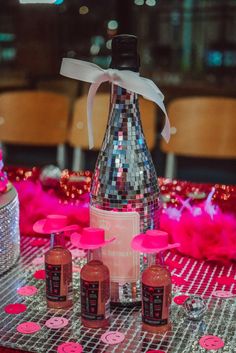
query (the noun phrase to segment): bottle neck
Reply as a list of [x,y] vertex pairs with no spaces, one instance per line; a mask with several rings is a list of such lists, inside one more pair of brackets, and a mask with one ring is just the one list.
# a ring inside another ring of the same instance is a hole
[[115,105],[117,104],[119,105],[119,109],[123,104],[123,108],[126,109],[126,107],[130,107],[130,104],[135,104],[135,106],[138,102],[138,95],[135,93],[119,86],[114,84],[112,84],[111,87],[111,104]]
[[59,233],[52,233],[51,235],[50,242],[50,246],[51,248],[58,247],[65,247],[65,237],[63,232]]
[[102,261],[102,252],[101,248],[97,248],[99,249],[89,249],[87,253],[87,262],[89,262],[93,260],[100,261]]
[[164,261],[164,257],[163,252],[158,252],[160,253],[153,253],[147,254],[147,266],[149,267],[153,265],[158,265],[164,267],[165,265]]

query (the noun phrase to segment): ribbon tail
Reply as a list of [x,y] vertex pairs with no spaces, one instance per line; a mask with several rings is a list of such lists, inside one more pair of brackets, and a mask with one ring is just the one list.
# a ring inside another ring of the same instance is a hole
[[93,128],[92,120],[93,110],[93,106],[94,98],[98,89],[102,82],[108,81],[107,80],[103,75],[98,81],[91,84],[88,92],[87,101],[87,117],[88,135],[89,149],[91,149],[94,147]]
[[164,105],[162,101],[159,101],[159,104],[158,104],[161,109],[165,115],[165,121],[163,129],[161,133],[161,134],[167,143],[169,142],[170,138],[170,122],[168,117],[167,112]]

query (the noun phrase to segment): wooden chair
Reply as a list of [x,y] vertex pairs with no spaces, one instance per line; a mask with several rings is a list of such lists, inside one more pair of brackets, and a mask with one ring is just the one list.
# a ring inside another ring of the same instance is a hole
[[[72,170],[82,170],[84,165],[83,156],[83,150],[88,150],[88,141],[87,118],[86,106],[87,104],[87,94],[78,98],[75,103],[73,113],[71,126],[69,132],[68,140],[70,145],[74,148],[73,163]],[[110,96],[109,93],[97,93],[94,100],[93,111],[94,150],[100,150],[105,132],[106,128],[109,110],[109,100]],[[149,148],[151,151],[154,147],[156,139],[156,107],[154,103],[140,97],[139,100],[143,128],[145,136]]]
[[0,94],[0,141],[3,143],[8,143],[43,146],[57,146],[57,160],[58,164],[61,168],[65,168],[65,155],[64,144],[66,140],[69,111],[69,98],[63,95],[55,93],[43,91],[19,91],[15,92],[9,92]]
[[171,102],[168,107],[168,114],[170,119],[172,136],[168,145],[163,139],[161,143],[161,150],[167,153],[165,176],[169,178],[175,177],[176,165],[176,156],[196,157],[207,158],[236,158],[236,99],[219,97],[191,97],[187,98],[180,98]]

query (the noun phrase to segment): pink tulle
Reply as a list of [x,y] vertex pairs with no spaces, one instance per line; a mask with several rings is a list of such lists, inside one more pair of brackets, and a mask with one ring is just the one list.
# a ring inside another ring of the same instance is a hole
[[82,195],[80,201],[75,204],[66,204],[60,203],[59,199],[52,190],[50,193],[43,190],[41,184],[29,181],[21,181],[14,184],[18,192],[20,203],[20,227],[22,235],[32,235],[36,236],[37,234],[33,232],[33,224],[40,219],[45,218],[49,214],[58,214],[67,215],[70,223],[73,224],[78,224],[82,228],[89,225],[89,211],[88,206],[89,198],[89,194]]
[[232,260],[236,260],[236,220],[233,215],[225,214],[218,208],[213,218],[210,213],[207,213],[202,206],[201,210],[201,214],[195,216],[187,209],[183,211],[179,219],[174,219],[169,216],[168,212],[163,211],[161,218],[161,229],[167,231],[170,235],[172,242],[179,242],[181,245],[178,251],[185,255],[191,256],[197,259],[204,259],[223,262],[226,263]]

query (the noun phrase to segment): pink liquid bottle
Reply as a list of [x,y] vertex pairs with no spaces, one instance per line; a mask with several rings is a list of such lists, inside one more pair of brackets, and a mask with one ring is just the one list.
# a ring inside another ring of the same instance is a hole
[[71,241],[74,246],[88,250],[87,255],[87,264],[82,268],[80,277],[81,307],[81,317],[82,323],[85,327],[94,328],[108,327],[110,320],[110,276],[108,267],[102,262],[102,255],[101,248],[107,244],[112,242],[116,238],[113,238],[108,241],[105,240],[105,234],[104,229],[87,227],[83,229],[82,234],[74,233],[71,236]]
[[142,314],[143,330],[154,333],[160,333],[165,332],[171,328],[170,316],[171,296],[171,290],[172,286],[171,281],[171,275],[169,271],[165,266],[163,252],[166,250],[178,247],[179,243],[171,244],[168,243],[168,234],[165,232],[157,230],[148,230],[145,234],[141,234],[133,238],[132,245],[133,249],[147,254],[147,268],[143,271],[141,280],[142,284]]
[[36,233],[43,234],[51,234],[51,247],[45,254],[46,289],[46,295],[47,305],[49,308],[60,309],[67,308],[73,305],[72,298],[73,291],[72,286],[72,256],[70,251],[65,246],[65,232],[71,232],[79,229],[77,224],[72,225],[68,224],[68,218],[63,215],[47,215],[47,217],[38,221],[34,224],[33,229]]
[[51,248],[45,254],[45,261],[46,283],[46,292],[47,306],[50,308],[61,309],[71,307],[73,303],[72,298],[73,294],[72,281],[72,257],[71,253],[65,246],[64,233],[58,233],[56,234],[51,234]]

